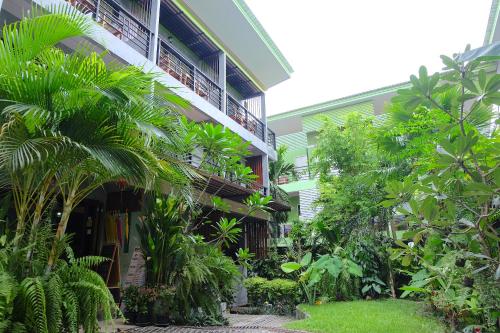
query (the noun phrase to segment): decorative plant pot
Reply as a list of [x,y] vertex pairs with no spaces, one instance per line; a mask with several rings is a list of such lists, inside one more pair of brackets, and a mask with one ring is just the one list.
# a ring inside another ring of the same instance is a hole
[[125,311],[124,315],[127,320],[128,323],[135,324],[137,319],[137,313],[135,312],[129,311]]
[[156,316],[155,325],[156,326],[164,327],[169,326],[170,322],[169,323],[169,318],[166,314],[164,315],[158,315]]
[[140,313],[136,315],[136,320],[135,324],[139,326],[146,326],[151,324],[151,318],[149,313]]

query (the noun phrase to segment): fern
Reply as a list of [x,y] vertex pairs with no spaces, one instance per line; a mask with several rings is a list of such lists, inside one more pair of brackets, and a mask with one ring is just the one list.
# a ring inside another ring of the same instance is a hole
[[62,293],[64,297],[62,305],[63,313],[63,325],[65,332],[70,333],[78,333],[79,321],[78,323],[79,317],[79,312],[78,299],[75,293],[72,289],[68,288],[63,288]]
[[38,276],[34,278],[27,278],[23,280],[20,286],[21,302],[25,315],[25,323],[30,331],[37,333],[48,333],[46,311],[45,294],[42,281]]
[[47,283],[46,284],[46,301],[47,309],[46,307],[48,330],[50,332],[60,332],[62,324],[62,281],[58,275],[52,274]]

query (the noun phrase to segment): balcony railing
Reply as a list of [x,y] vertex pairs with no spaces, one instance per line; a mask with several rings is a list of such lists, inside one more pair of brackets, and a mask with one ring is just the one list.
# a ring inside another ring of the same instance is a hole
[[[211,161],[206,159],[202,161],[202,157],[195,153],[191,153],[184,156],[183,161],[198,169],[203,170],[210,173],[215,175],[229,182],[247,189],[250,189],[254,191],[259,192],[264,195],[267,195],[267,188],[261,184],[255,181],[244,183],[237,178],[234,173],[224,171],[215,163]],[[202,169],[201,163],[207,166]]]
[[314,178],[314,174],[310,168],[309,166],[304,166],[300,167],[294,167],[295,175],[286,175],[279,177],[278,182],[279,185],[286,184],[296,181],[313,179]]
[[213,81],[188,60],[164,41],[160,39],[158,52],[157,63],[160,68],[189,88],[201,97],[205,99],[221,111],[222,105],[222,89]]
[[227,115],[263,141],[264,141],[264,124],[244,107],[233,98],[227,94]]
[[[91,14],[96,21],[115,36],[128,44],[149,59],[151,40],[153,35],[147,25],[114,0],[66,0],[71,4],[85,13]],[[223,90],[218,84],[167,42],[159,38],[157,51],[157,65],[170,75],[223,112]],[[245,100],[246,107],[227,94],[226,114],[261,140],[265,142],[265,127],[259,116],[262,111],[262,100],[259,96]],[[275,149],[276,145],[275,134],[268,130],[268,144]]]
[[268,146],[276,150],[276,136],[274,132],[271,129],[267,128],[267,135],[268,133],[267,142]]
[[151,33],[148,27],[114,0],[68,0],[68,2],[79,9],[83,12],[92,14],[93,18],[107,30],[120,39],[124,41],[146,57],[148,57],[151,38]]

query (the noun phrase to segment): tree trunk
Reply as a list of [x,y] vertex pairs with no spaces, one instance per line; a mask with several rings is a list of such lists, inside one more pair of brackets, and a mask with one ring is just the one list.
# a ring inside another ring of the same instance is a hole
[[71,190],[70,194],[65,201],[62,214],[54,239],[52,246],[51,252],[48,261],[48,265],[47,270],[50,271],[55,262],[57,253],[57,244],[61,239],[64,235],[66,230],[70,215],[73,209],[76,190]]

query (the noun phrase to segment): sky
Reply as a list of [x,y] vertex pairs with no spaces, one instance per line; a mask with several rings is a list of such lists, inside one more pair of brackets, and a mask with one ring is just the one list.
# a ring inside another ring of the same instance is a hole
[[450,55],[462,51],[468,43],[474,48],[482,46],[492,0],[265,0],[245,0],[248,5],[295,70],[290,79],[271,88],[266,93],[266,106],[267,116],[298,108],[406,81],[424,64],[431,73],[442,69],[440,54]]

